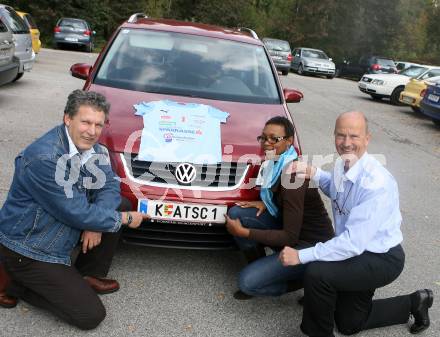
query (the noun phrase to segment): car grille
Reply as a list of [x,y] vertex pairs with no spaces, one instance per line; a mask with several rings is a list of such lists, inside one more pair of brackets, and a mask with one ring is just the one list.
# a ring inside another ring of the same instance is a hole
[[248,168],[248,164],[244,163],[230,162],[223,162],[216,164],[193,164],[196,170],[196,178],[189,184],[180,184],[174,174],[175,170],[179,163],[170,163],[160,162],[142,161],[137,159],[137,154],[124,154],[125,160],[128,166],[127,168],[132,177],[143,181],[157,184],[189,186],[194,187],[213,187],[224,188],[236,186],[243,180]]

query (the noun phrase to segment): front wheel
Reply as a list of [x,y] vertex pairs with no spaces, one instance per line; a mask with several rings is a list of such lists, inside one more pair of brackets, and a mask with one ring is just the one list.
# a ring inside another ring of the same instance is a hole
[[289,72],[289,70],[283,70],[281,71],[282,75],[287,76]]
[[332,79],[336,76],[334,75],[327,75],[326,78],[328,79]]
[[298,74],[300,75],[304,75],[305,74],[304,71],[303,66],[301,63],[298,68]]
[[19,80],[24,74],[24,72],[20,73],[19,72],[13,81],[14,82]]
[[393,105],[397,105],[400,106],[405,105],[399,101],[399,98],[401,93],[404,89],[403,85],[394,89],[391,95],[390,100]]

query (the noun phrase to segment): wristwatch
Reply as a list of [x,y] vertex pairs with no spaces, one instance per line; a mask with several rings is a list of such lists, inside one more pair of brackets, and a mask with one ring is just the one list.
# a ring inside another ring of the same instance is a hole
[[133,219],[133,218],[130,212],[127,212],[127,221],[126,225],[128,226],[132,223]]

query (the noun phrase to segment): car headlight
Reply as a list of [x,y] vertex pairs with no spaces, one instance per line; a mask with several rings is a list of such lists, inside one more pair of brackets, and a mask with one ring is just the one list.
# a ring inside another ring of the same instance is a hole
[[377,85],[383,85],[384,83],[384,81],[383,80],[375,79],[370,83]]

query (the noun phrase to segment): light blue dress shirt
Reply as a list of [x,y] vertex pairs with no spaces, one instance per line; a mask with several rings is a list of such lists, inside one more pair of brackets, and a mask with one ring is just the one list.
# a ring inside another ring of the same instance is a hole
[[402,219],[399,207],[399,197],[397,183],[391,174],[373,157],[367,153],[362,156],[345,174],[343,161],[340,157],[336,162],[333,173],[322,171],[319,167],[313,179],[318,184],[320,188],[332,201],[332,207],[335,230],[335,237],[324,243],[318,243],[313,247],[305,249],[299,251],[299,259],[303,264],[315,261],[341,261],[361,254],[366,251],[377,253],[385,253],[391,248],[401,243],[403,239],[400,227]]

